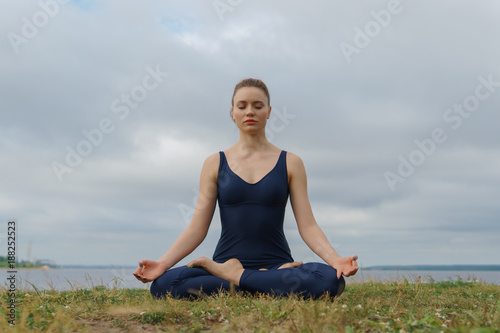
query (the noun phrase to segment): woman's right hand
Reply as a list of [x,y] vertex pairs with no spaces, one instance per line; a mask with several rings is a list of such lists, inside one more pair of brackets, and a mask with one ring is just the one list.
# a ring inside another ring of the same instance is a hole
[[159,277],[168,269],[167,265],[163,264],[160,262],[152,260],[141,260],[138,262],[139,266],[133,274],[136,278],[144,283],[151,282]]

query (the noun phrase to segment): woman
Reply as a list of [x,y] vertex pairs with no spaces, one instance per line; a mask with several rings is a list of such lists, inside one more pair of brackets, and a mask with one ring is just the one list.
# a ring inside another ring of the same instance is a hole
[[[357,256],[340,257],[330,244],[314,218],[308,198],[306,173],[302,160],[296,155],[280,149],[266,140],[265,127],[271,113],[270,98],[267,87],[260,79],[245,79],[236,85],[232,99],[231,117],[240,130],[240,140],[227,150],[209,156],[203,166],[200,179],[200,194],[191,222],[167,252],[157,261],[141,259],[134,275],[144,283],[153,281],[150,291],[155,298],[170,294],[175,297],[188,297],[202,292],[210,294],[223,289],[228,291],[233,284],[237,290],[283,295],[298,294],[306,297],[317,298],[324,294],[339,296],[346,285],[342,276],[352,276],[358,271]],[[301,237],[312,250],[327,263],[303,263],[293,261],[283,230],[284,212],[289,195],[291,203]],[[221,236],[212,259],[204,257],[195,260],[182,267],[171,268],[177,263],[192,252],[205,239],[218,200],[222,226]]]

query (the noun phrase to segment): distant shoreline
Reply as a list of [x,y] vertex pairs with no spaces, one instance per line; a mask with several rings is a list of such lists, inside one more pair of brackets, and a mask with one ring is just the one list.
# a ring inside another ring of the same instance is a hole
[[381,266],[377,266],[363,267],[360,269],[366,270],[370,270],[405,271],[500,271],[500,265],[398,265],[385,265]]
[[[103,265],[58,265],[56,266],[49,266],[48,270],[49,269],[53,270],[62,269],[132,269],[136,270],[137,266],[115,266],[109,265],[111,266]],[[15,267],[14,269],[7,267],[0,267],[0,269],[7,270],[31,269],[38,270],[36,269],[41,269],[41,267]]]

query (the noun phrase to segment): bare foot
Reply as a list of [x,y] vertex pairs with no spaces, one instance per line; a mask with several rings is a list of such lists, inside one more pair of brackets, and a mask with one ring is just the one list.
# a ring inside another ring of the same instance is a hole
[[279,267],[278,269],[289,268],[294,268],[299,266],[303,264],[303,262],[299,261],[301,262],[296,262],[286,263]]
[[221,278],[239,287],[239,282],[244,269],[239,260],[235,259],[231,259],[221,264],[217,263],[210,259],[206,257],[201,257],[187,264],[188,267],[194,266],[195,267],[199,267],[204,269],[213,275]]

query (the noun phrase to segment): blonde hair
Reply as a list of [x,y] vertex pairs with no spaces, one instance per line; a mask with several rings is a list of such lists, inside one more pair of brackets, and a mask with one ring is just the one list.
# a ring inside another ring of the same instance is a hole
[[242,88],[247,87],[253,87],[261,89],[265,94],[268,99],[268,105],[270,105],[270,95],[268,89],[266,85],[262,80],[258,79],[251,78],[247,78],[240,81],[235,87],[231,102],[231,105],[234,106],[234,97],[237,91]]

